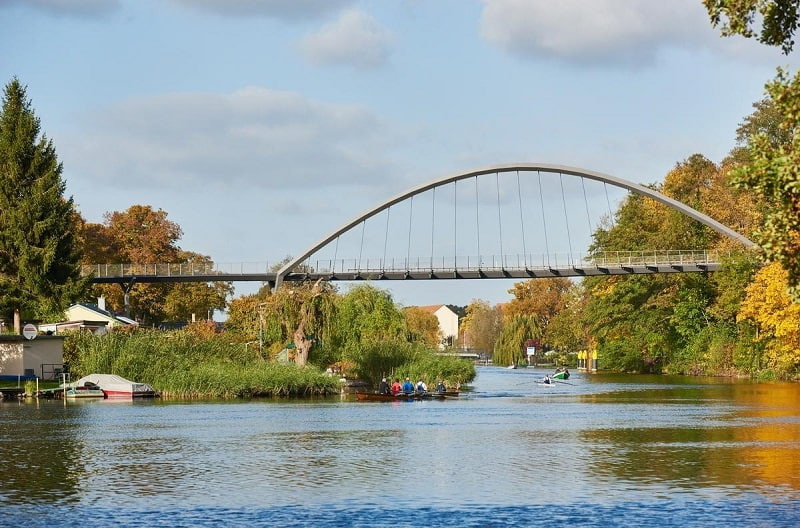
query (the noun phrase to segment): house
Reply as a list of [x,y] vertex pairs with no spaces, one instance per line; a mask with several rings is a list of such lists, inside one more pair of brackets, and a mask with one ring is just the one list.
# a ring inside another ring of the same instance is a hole
[[439,327],[442,337],[442,341],[439,348],[443,349],[447,346],[452,346],[458,336],[459,322],[458,315],[445,305],[441,304],[440,305],[420,306],[419,308],[436,316],[439,323]]
[[28,379],[37,378],[51,380],[57,380],[63,368],[63,337],[43,335],[39,335],[29,339],[21,335],[0,335],[0,379]]
[[121,326],[138,326],[137,322],[125,317],[113,314],[105,309],[105,298],[99,297],[99,304],[79,303],[71,305],[65,312],[66,321],[62,322],[44,324],[40,325],[39,330],[50,335],[57,335],[69,330],[84,330],[103,335],[109,329]]

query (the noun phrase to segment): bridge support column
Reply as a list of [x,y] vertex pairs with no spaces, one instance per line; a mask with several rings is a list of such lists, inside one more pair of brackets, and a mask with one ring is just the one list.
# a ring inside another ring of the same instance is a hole
[[124,316],[130,318],[130,292],[136,281],[134,276],[129,282],[125,283],[120,283],[121,288],[123,289],[124,297]]

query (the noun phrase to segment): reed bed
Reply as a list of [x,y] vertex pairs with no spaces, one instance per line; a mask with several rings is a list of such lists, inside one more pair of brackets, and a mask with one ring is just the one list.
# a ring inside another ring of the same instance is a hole
[[299,367],[293,364],[280,364],[263,360],[254,346],[249,350],[241,344],[227,342],[224,334],[213,338],[201,337],[185,330],[170,332],[140,330],[132,333],[112,333],[102,336],[86,334],[71,334],[65,344],[65,355],[74,379],[92,373],[109,373],[152,385],[163,397],[179,399],[306,396],[324,395],[341,392],[341,382],[313,366]]

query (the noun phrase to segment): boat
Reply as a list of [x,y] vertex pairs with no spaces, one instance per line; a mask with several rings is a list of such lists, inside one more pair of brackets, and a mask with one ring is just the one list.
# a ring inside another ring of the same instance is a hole
[[98,386],[102,391],[107,399],[126,399],[149,398],[157,396],[155,389],[150,385],[131,381],[116,375],[108,374],[91,374],[80,379],[75,383],[79,386],[84,385],[88,382]]
[[565,371],[561,371],[557,372],[551,376],[551,378],[556,379],[565,380],[569,379],[570,375],[569,371],[567,370],[563,370]]
[[86,382],[82,384],[70,384],[64,387],[64,397],[68,399],[80,399],[105,398],[104,392],[96,385],[90,382]]
[[421,399],[417,393],[409,393],[407,394],[402,392],[397,394],[384,394],[376,392],[366,392],[356,391],[356,396],[359,401],[408,401]]
[[375,392],[365,392],[357,391],[356,396],[359,401],[409,401],[427,399],[445,399],[449,397],[458,397],[458,391],[432,392],[399,393],[395,395],[391,394],[383,394]]

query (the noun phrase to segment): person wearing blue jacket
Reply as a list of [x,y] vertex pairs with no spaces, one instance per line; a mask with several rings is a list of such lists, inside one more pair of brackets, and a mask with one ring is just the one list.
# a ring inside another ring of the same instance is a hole
[[414,385],[410,380],[411,379],[407,377],[402,387],[403,392],[406,394],[413,394],[415,390]]

